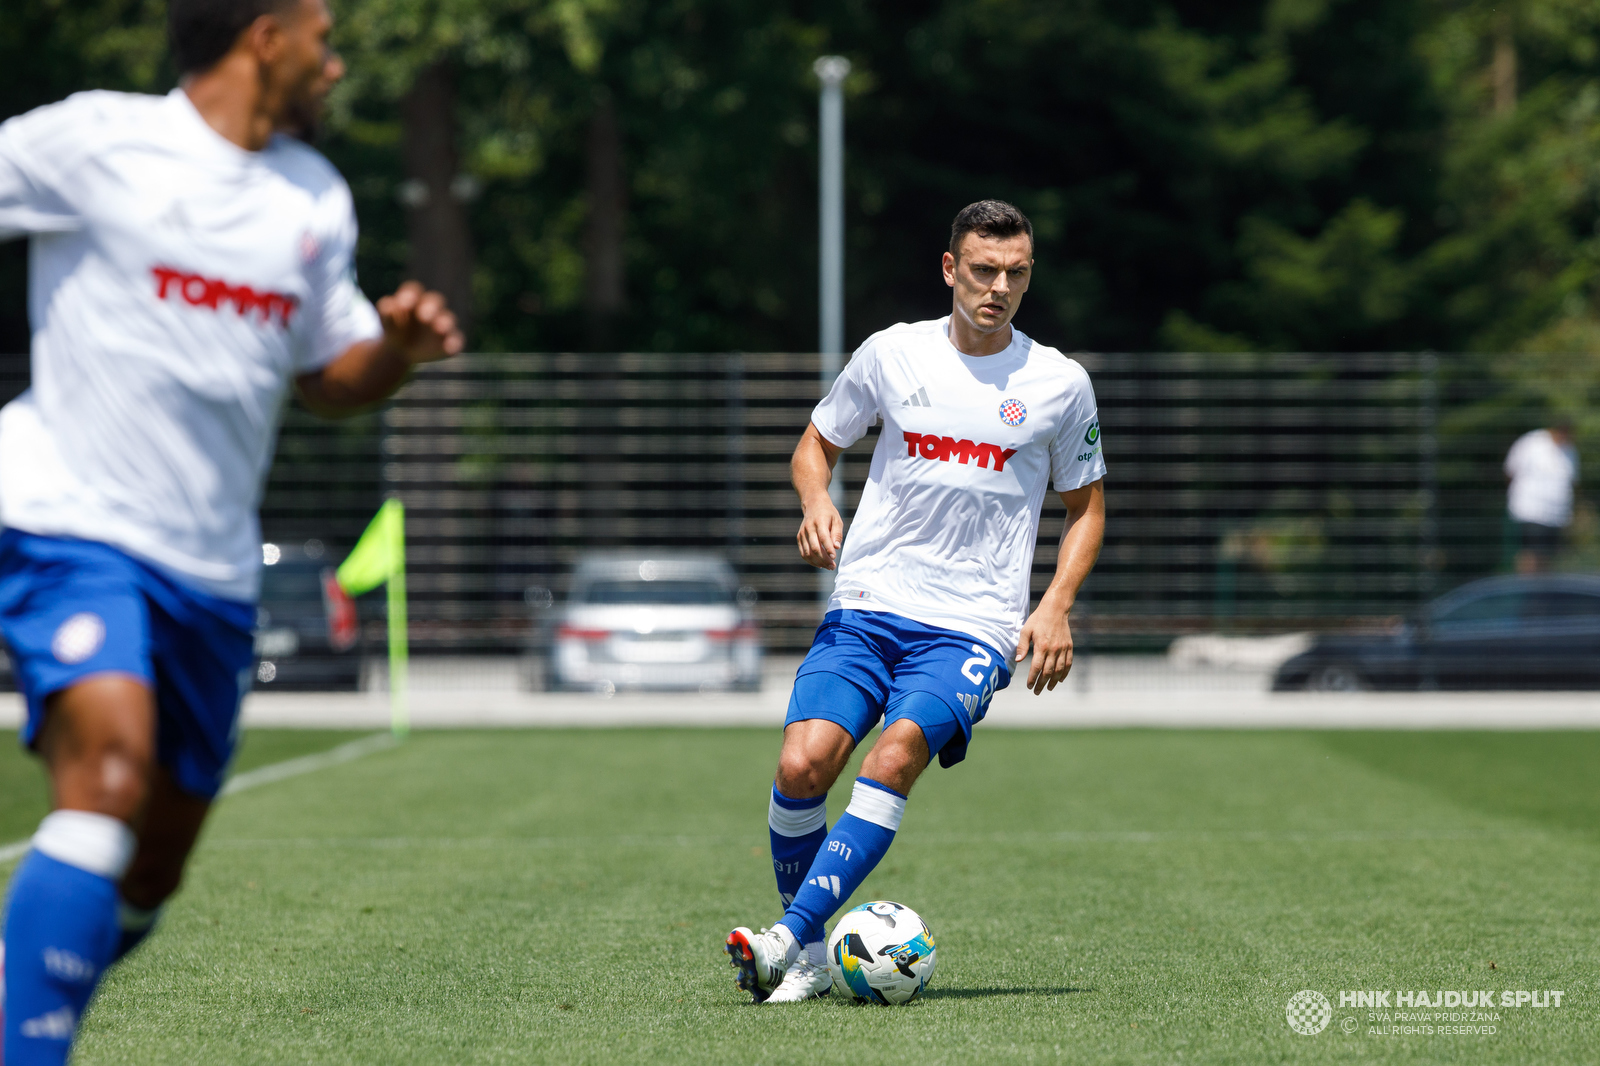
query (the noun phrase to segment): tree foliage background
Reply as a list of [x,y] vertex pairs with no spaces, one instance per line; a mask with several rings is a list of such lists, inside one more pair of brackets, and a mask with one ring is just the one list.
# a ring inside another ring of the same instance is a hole
[[[338,42],[352,73],[338,91],[320,145],[351,180],[363,226],[359,271],[369,292],[388,288],[419,263],[415,186],[406,159],[408,101],[427,71],[443,76],[453,141],[453,208],[467,232],[475,346],[486,349],[803,350],[815,345],[816,55],[837,51],[855,65],[847,87],[848,342],[894,321],[937,315],[949,306],[936,267],[953,213],[986,195],[1015,200],[1037,223],[1039,271],[1021,322],[1032,335],[1066,349],[1426,349],[1490,352],[1591,352],[1599,349],[1600,6],[1584,0],[1227,0],[1205,3],[1084,0],[941,0],[896,4],[830,0],[334,0]],[[175,80],[164,53],[162,0],[9,0],[0,14],[0,115],[14,114],[89,86],[164,92]],[[24,346],[23,252],[11,244],[0,259],[0,348]],[[605,255],[621,270],[609,296],[595,277]],[[608,165],[621,187],[606,193]]]

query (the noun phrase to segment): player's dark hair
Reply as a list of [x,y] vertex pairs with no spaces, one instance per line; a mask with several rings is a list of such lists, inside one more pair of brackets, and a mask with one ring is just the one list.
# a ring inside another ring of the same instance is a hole
[[294,0],[168,0],[168,35],[173,61],[180,75],[201,73],[212,68],[227,54],[244,31],[263,15],[279,11],[291,5]]
[[959,212],[952,223],[949,252],[958,259],[961,240],[969,233],[977,233],[980,237],[1003,239],[1025,234],[1033,242],[1033,228],[1031,222],[1017,207],[1004,201],[989,199],[970,204]]

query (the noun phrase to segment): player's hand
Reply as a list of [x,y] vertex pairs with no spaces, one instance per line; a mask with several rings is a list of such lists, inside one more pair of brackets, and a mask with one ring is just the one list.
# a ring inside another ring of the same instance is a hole
[[376,305],[382,322],[385,345],[412,365],[434,361],[458,354],[464,348],[464,337],[460,330],[455,316],[448,308],[444,297],[439,292],[427,291],[416,281],[407,281],[392,295],[381,298]]
[[1016,654],[1016,661],[1021,662],[1031,651],[1033,656],[1026,684],[1037,695],[1052,689],[1067,677],[1073,663],[1073,644],[1068,611],[1061,608],[1047,592],[1039,606],[1024,624]]
[[839,549],[842,545],[843,523],[838,511],[828,497],[824,496],[808,506],[797,534],[797,542],[800,555],[805,562],[815,567],[828,570],[836,569]]

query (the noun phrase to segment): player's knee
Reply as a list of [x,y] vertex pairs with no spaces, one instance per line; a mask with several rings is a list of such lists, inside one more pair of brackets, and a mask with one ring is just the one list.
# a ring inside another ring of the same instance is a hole
[[812,797],[826,791],[832,784],[831,768],[813,753],[801,748],[786,748],[780,755],[777,779],[778,790],[785,795],[796,799]]
[[151,756],[146,747],[137,743],[119,743],[112,740],[82,751],[57,768],[58,792],[71,804],[131,822],[143,809],[150,792]]

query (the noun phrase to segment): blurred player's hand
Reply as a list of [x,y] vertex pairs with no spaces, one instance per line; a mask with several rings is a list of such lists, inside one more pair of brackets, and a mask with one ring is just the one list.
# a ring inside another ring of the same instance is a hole
[[426,290],[416,281],[406,281],[393,295],[381,298],[376,305],[382,322],[385,345],[413,365],[437,360],[458,354],[464,348],[464,337],[459,329],[455,315],[448,308],[444,297],[440,293]]
[[822,495],[808,506],[797,535],[797,542],[801,558],[812,566],[828,570],[836,569],[839,549],[842,545],[843,523],[840,514],[826,495]]
[[1073,641],[1067,611],[1062,609],[1048,592],[1023,627],[1015,659],[1020,663],[1031,651],[1033,655],[1026,686],[1037,695],[1052,689],[1067,677],[1073,663]]

